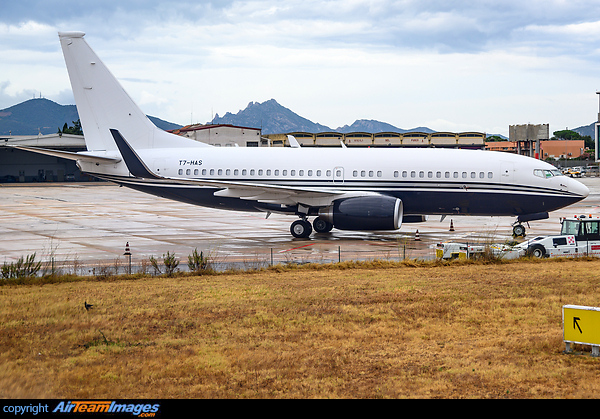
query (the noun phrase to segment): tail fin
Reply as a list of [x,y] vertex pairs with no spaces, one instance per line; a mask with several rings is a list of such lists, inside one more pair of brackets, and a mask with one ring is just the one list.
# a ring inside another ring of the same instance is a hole
[[164,147],[185,147],[204,146],[205,144],[162,131],[154,125],[138,107],[83,38],[85,34],[81,32],[59,32],[59,36],[85,138],[88,151],[103,151],[118,150],[110,131],[112,129],[119,130],[135,149],[159,148]]

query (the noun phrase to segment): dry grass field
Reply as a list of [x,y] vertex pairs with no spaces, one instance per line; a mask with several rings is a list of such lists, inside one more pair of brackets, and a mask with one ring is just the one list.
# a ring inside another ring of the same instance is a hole
[[[564,304],[600,305],[600,263],[599,259],[528,261],[492,264],[462,262],[449,264],[369,262],[295,268],[278,267],[257,272],[173,277],[86,279],[58,283],[0,286],[0,398],[489,398],[596,398],[600,391],[600,359],[591,357],[589,350],[577,346],[578,355],[563,355],[561,308]],[[95,305],[89,312],[84,309],[84,300]]]

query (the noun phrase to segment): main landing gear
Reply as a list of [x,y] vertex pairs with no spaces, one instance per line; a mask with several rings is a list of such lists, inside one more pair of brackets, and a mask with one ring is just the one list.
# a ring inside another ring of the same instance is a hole
[[312,226],[306,217],[295,221],[291,224],[290,231],[292,235],[296,238],[308,238],[311,234],[314,229],[318,233],[326,233],[332,230],[333,224],[326,221],[319,217],[318,217],[313,221]]

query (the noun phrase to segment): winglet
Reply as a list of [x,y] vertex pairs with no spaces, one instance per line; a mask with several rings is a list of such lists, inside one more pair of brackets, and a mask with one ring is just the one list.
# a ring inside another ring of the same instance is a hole
[[287,135],[287,137],[291,147],[294,148],[300,148],[300,144],[298,142],[295,138],[295,137],[291,135]]
[[135,177],[151,179],[159,179],[159,177],[152,173],[133,149],[122,136],[118,130],[110,129],[110,131],[121,154],[130,173]]

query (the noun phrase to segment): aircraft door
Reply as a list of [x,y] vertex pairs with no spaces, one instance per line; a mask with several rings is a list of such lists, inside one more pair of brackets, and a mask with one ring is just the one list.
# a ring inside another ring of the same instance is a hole
[[511,162],[502,162],[501,165],[501,181],[504,183],[508,183],[513,181],[514,179],[514,164]]

